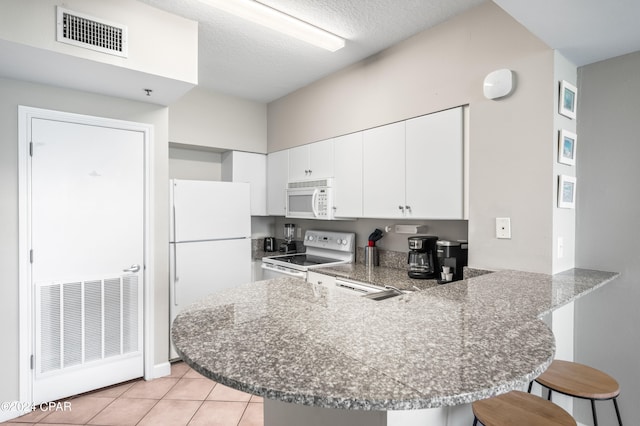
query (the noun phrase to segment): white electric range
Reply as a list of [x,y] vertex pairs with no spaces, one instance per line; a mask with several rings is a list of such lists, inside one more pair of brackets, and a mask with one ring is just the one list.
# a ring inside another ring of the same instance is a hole
[[307,271],[318,268],[346,263],[353,263],[355,259],[355,233],[312,230],[306,230],[304,238],[305,253],[290,254],[262,257],[263,280],[284,276],[292,276],[307,279]]

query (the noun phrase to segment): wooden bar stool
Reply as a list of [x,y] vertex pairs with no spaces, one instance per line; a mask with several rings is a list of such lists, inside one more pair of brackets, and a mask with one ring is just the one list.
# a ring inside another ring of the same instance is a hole
[[548,400],[551,400],[551,393],[553,391],[573,397],[590,400],[593,416],[594,426],[598,426],[595,404],[595,400],[613,400],[614,405],[619,425],[622,426],[621,418],[617,402],[617,398],[620,393],[620,388],[618,382],[613,378],[607,374],[594,368],[578,363],[558,360],[554,360],[546,371],[534,380],[549,390]]
[[472,403],[472,409],[474,416],[473,426],[477,426],[479,420],[485,426],[576,426],[575,420],[564,410],[556,404],[534,395],[519,391],[512,391],[505,394]]

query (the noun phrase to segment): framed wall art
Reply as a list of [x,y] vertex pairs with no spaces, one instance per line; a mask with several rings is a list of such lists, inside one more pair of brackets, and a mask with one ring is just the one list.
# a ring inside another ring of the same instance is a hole
[[576,87],[563,79],[560,84],[559,105],[559,113],[569,118],[574,119],[576,118],[576,114],[577,98],[578,92]]
[[571,165],[575,165],[576,151],[577,135],[567,130],[563,129],[559,131],[558,152],[558,162],[564,164]]
[[564,208],[573,209],[575,208],[576,186],[576,178],[572,176],[560,175],[558,185],[558,208]]

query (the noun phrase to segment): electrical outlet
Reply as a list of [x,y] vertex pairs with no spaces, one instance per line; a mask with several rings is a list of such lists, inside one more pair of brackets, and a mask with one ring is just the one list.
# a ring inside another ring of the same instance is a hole
[[501,239],[511,239],[511,229],[510,218],[496,218],[496,238]]

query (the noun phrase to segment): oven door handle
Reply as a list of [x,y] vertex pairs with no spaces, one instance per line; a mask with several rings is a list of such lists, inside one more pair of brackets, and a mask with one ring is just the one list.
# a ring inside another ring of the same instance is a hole
[[294,277],[302,278],[306,278],[306,272],[278,268],[262,263],[261,268],[266,270],[270,270],[275,272]]
[[362,294],[368,294],[377,292],[382,291],[382,289],[361,283],[350,282],[350,281],[338,279],[335,280],[335,285],[340,288],[348,290]]

